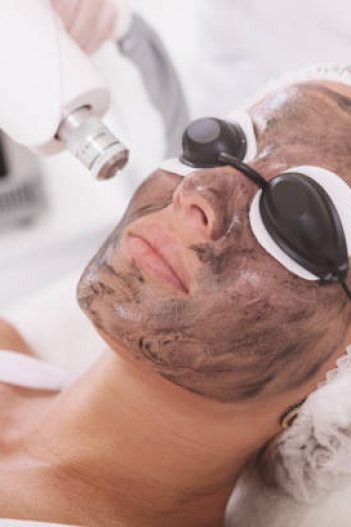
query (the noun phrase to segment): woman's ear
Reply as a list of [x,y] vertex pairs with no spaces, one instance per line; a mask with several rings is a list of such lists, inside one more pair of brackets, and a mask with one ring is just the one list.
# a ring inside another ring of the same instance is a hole
[[291,426],[298,415],[301,407],[306,400],[306,398],[304,398],[304,399],[288,408],[282,415],[280,418],[279,422],[282,429],[284,430],[290,427]]

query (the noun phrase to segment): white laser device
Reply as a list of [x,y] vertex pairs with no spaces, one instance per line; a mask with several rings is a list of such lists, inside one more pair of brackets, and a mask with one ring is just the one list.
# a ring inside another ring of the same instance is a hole
[[88,58],[71,39],[66,32],[61,22],[52,9],[49,0],[0,0],[0,70],[1,74],[0,91],[0,128],[16,142],[29,148],[40,155],[51,155],[67,149],[98,179],[107,179],[123,168],[128,161],[128,150],[101,120],[110,106],[110,93],[103,80]]

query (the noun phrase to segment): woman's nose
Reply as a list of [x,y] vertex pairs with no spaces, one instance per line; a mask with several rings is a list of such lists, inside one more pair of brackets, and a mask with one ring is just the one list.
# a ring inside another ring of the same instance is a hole
[[173,196],[173,205],[177,213],[181,216],[185,223],[185,228],[192,228],[206,240],[217,240],[225,234],[231,222],[234,213],[233,206],[233,194],[235,191],[235,171],[231,169],[218,168],[220,169],[212,169],[195,171],[191,175],[187,176],[177,188]]

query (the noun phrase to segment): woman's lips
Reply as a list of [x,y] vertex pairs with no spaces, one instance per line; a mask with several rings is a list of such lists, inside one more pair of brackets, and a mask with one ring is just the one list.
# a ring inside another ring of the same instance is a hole
[[[151,230],[148,237],[141,235],[132,233],[128,233],[124,241],[124,245],[126,254],[142,272],[144,271],[158,281],[167,283],[176,289],[184,293],[188,293],[188,288],[183,279],[180,278],[174,267],[176,262],[174,264],[170,262],[171,258],[165,255],[159,241],[157,244],[153,243],[153,231]],[[174,243],[170,243],[168,238],[167,240],[166,249],[168,253],[171,252],[174,259],[179,261],[176,251]]]

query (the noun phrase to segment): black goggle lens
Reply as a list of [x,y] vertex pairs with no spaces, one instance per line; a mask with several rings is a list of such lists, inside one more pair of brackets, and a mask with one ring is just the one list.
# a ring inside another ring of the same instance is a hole
[[320,278],[322,282],[327,283],[345,280],[348,270],[348,256],[345,236],[339,215],[330,197],[320,185],[309,177],[298,173],[288,173],[276,176],[270,182],[268,187],[262,194],[260,202],[260,210],[263,222],[267,230],[276,243],[293,259],[303,267]]
[[190,123],[183,135],[182,141],[183,153],[181,157],[182,162],[192,167],[203,168],[218,166],[218,157],[221,152],[227,152],[234,156],[239,160],[243,160],[245,156],[247,145],[244,131],[238,124],[210,117],[198,119]]

